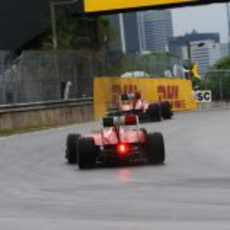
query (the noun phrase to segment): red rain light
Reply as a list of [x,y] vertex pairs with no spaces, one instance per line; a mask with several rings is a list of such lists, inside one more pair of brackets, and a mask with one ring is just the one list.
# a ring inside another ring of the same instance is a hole
[[136,125],[137,123],[137,116],[132,114],[128,115],[126,115],[125,120],[125,124],[128,125]]
[[120,155],[125,155],[129,153],[129,145],[126,143],[118,143],[117,146],[117,153]]

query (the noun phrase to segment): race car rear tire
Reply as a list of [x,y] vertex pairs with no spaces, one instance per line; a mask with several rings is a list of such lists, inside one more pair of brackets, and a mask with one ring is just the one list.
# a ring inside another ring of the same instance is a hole
[[86,137],[88,138],[80,138],[79,141],[78,161],[79,168],[82,169],[87,168],[91,168],[95,166],[97,158],[99,154],[99,149],[95,144],[94,139],[90,137]]
[[160,104],[161,108],[161,114],[164,119],[171,119],[173,114],[172,110],[172,106],[171,106],[170,102],[166,101],[164,102],[163,102]]
[[156,103],[152,103],[154,104],[150,104],[148,109],[147,111],[148,117],[150,121],[161,121],[161,111],[160,104]]
[[146,148],[146,155],[149,164],[162,164],[165,160],[165,150],[164,141],[163,137],[161,133],[155,132],[157,133],[150,133],[147,135]]
[[66,143],[66,149],[65,156],[69,164],[76,164],[77,162],[78,143],[79,139],[81,135],[79,134],[70,134],[67,136]]

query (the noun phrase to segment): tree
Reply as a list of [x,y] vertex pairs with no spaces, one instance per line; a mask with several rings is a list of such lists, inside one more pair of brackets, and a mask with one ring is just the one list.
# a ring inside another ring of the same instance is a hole
[[230,56],[226,56],[228,57],[225,57],[217,61],[214,65],[214,69],[223,70],[230,69]]
[[213,67],[208,73],[206,79],[206,84],[208,89],[212,90],[213,98],[215,100],[230,100],[230,55],[219,60],[215,63]]
[[[89,16],[81,15],[74,13],[68,8],[63,7],[55,12],[57,18],[56,23],[57,39],[58,49],[92,49],[96,50],[100,49],[105,46],[111,36],[112,32],[109,21],[105,17],[101,16]],[[52,35],[50,30],[44,34],[40,39],[40,45],[41,49],[52,49]]]

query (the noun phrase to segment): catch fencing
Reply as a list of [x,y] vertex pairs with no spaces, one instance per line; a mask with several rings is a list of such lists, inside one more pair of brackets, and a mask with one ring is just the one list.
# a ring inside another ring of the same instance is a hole
[[88,98],[93,96],[93,80],[94,76],[119,76],[125,72],[142,71],[153,77],[163,77],[165,70],[173,69],[173,65],[179,63],[179,60],[169,55],[158,54],[144,55],[126,55],[119,53],[102,52],[82,50],[83,51],[26,51],[15,57],[9,57],[9,52],[5,52],[5,54],[0,56],[0,105],[27,103],[42,102],[81,98]]
[[230,100],[230,70],[210,70],[206,75],[204,81],[204,88],[212,91],[212,100],[214,101],[229,102]]

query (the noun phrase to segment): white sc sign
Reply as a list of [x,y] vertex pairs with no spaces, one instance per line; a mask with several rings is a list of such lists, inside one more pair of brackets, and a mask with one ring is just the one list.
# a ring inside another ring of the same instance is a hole
[[195,92],[196,101],[198,102],[207,103],[212,102],[212,94],[211,90],[199,90]]

